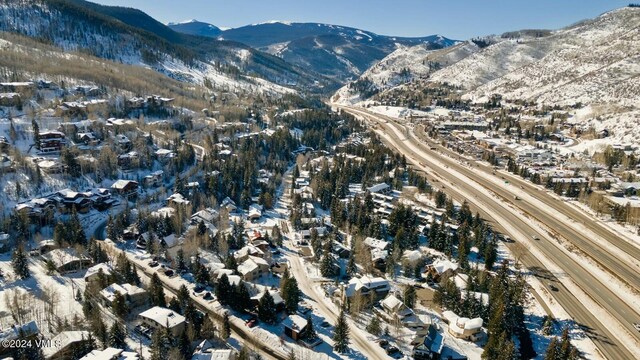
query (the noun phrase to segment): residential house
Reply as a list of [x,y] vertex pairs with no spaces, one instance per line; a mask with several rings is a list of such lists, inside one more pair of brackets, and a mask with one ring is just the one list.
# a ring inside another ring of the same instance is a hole
[[257,307],[259,303],[262,298],[266,293],[266,291],[269,291],[269,293],[272,297],[274,301],[274,303],[278,312],[284,310],[284,306],[285,304],[283,299],[280,294],[277,290],[263,290],[265,291],[260,291],[255,295],[251,297],[251,304]]
[[473,341],[480,340],[483,322],[483,318],[477,318],[471,319],[463,317],[460,317],[451,311],[443,311],[443,319],[449,324],[449,334],[450,334],[457,338]]
[[39,133],[38,140],[38,147],[40,152],[42,153],[59,152],[62,148],[67,143],[65,134],[59,131],[43,131]]
[[117,349],[112,347],[108,347],[103,350],[94,350],[89,353],[79,360],[139,360],[139,356],[138,353],[131,351],[125,351],[122,349]]
[[292,314],[287,317],[282,323],[284,327],[284,334],[294,340],[300,340],[303,333],[309,325],[307,319],[301,316],[296,314]]
[[64,189],[57,192],[54,197],[58,202],[58,203],[63,205],[62,210],[67,212],[71,212],[74,208],[78,213],[84,213],[88,212],[93,204],[91,197],[93,193],[87,192],[77,192],[70,189]]
[[[0,330],[0,343],[5,344],[5,342],[19,339],[30,340],[35,340],[40,336],[40,331],[36,321],[30,321],[29,323],[18,325],[13,325],[10,327]],[[10,359],[14,356],[16,356],[15,352],[19,350],[17,347],[0,346],[0,356],[4,359]]]
[[121,169],[126,170],[137,168],[139,165],[139,154],[135,151],[132,151],[122,154],[117,157],[117,164]]
[[218,212],[212,208],[207,208],[194,213],[191,217],[189,222],[193,225],[197,225],[201,222],[213,224],[216,220],[218,216]]
[[389,281],[383,278],[366,275],[359,278],[357,277],[351,278],[344,288],[343,294],[346,298],[350,298],[359,293],[362,295],[366,295],[373,294],[375,299],[383,299],[387,295],[390,290],[390,286]]
[[139,314],[139,317],[145,325],[151,328],[156,329],[164,328],[169,330],[173,335],[178,336],[186,329],[186,318],[172,310],[163,307],[155,306]]
[[72,272],[86,268],[91,264],[91,260],[82,254],[78,254],[76,250],[72,248],[66,248],[62,249],[54,249],[44,255],[45,259],[52,261],[57,271],[62,274],[65,273]]
[[245,261],[238,265],[237,271],[242,277],[244,281],[251,282],[261,277],[269,272],[270,267],[267,261],[261,258],[253,256],[249,256]]
[[159,170],[145,176],[143,180],[145,188],[146,187],[154,187],[158,186],[162,184],[163,175],[163,171]]
[[124,198],[129,200],[137,197],[138,182],[130,180],[125,180],[121,179],[116,181],[111,187],[112,190]]
[[104,277],[110,277],[114,272],[113,265],[106,263],[101,263],[88,268],[86,272],[84,277],[85,283],[90,284],[95,284],[99,282],[100,276],[101,271]]
[[91,339],[91,334],[87,331],[63,331],[51,339],[52,340],[46,344],[49,345],[42,348],[45,359],[62,359],[73,358],[73,356],[84,355],[86,354],[78,354],[77,351],[85,347]]
[[190,204],[190,201],[185,198],[182,194],[178,193],[174,193],[166,199],[167,205],[172,206],[185,206]]
[[117,292],[124,296],[126,300],[130,307],[135,307],[140,306],[146,303],[148,298],[147,291],[137,286],[126,283],[122,284],[117,284],[113,283],[99,292],[101,296],[105,305],[107,306],[111,306],[115,298]]
[[199,344],[198,344],[190,360],[236,360],[236,353],[233,349],[227,348],[215,348],[209,340],[204,340]]

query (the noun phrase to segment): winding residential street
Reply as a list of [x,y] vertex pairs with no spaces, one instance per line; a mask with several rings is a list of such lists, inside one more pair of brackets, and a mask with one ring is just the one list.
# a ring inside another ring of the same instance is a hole
[[[612,290],[607,282],[591,273],[591,269],[559,248],[557,241],[534,221],[525,217],[503,200],[504,196],[492,196],[495,186],[471,170],[433,151],[411,135],[409,129],[399,130],[393,123],[393,119],[357,108],[339,107],[353,114],[367,119],[382,128],[378,133],[388,144],[404,155],[416,168],[428,172],[430,180],[437,178],[446,185],[442,189],[458,201],[467,200],[474,209],[480,212],[483,217],[493,221],[493,226],[509,235],[529,248],[520,261],[543,283],[550,295],[573,317],[606,358],[630,359],[640,357],[640,350],[638,333],[633,327],[632,323],[640,318],[637,306],[630,306],[620,294]],[[620,267],[622,276],[635,285],[638,273],[616,259],[610,259],[610,253],[602,251],[590,255],[600,257],[602,261]],[[563,226],[556,227],[557,219],[546,224],[563,237],[573,239],[577,233]],[[612,324],[607,317],[615,318],[618,324]],[[543,215],[543,210],[532,217]],[[588,251],[593,248],[587,248],[583,251]],[[540,240],[533,240],[534,236]]]
[[[309,276],[304,265],[304,259],[300,256],[296,250],[292,240],[293,236],[293,231],[287,233],[288,239],[284,242],[291,275],[297,280],[300,291],[306,295],[320,314],[333,324],[335,325],[339,315],[340,309],[327,298],[323,294],[319,283],[314,282]],[[355,348],[360,352],[368,359],[378,359],[380,360],[389,358],[382,348],[381,348],[370,339],[366,335],[362,330],[358,328],[352,320],[348,319],[350,326],[350,339]],[[290,205],[290,195],[289,191],[282,191],[283,196],[279,198],[279,204],[281,208]],[[285,174],[283,181],[283,185],[286,189],[291,183],[291,173],[290,171]],[[286,219],[287,228],[291,231],[292,227]]]

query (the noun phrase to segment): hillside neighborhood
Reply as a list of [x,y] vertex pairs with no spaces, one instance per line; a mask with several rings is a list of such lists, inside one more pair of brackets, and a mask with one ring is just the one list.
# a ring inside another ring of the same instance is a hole
[[[640,357],[640,326],[637,269],[640,243],[640,148],[635,128],[637,68],[629,58],[640,22],[639,6],[633,4],[558,30],[524,30],[457,41],[438,35],[417,38],[384,36],[344,26],[276,21],[226,29],[194,20],[164,25],[139,10],[73,0],[0,2],[0,212],[0,358],[20,360],[60,359],[89,360],[426,359],[630,359]],[[591,56],[570,72],[563,66],[588,52]]]

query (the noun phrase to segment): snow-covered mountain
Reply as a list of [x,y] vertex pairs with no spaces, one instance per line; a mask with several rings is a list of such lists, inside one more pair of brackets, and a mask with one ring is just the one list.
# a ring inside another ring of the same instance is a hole
[[[481,41],[463,43],[444,50],[427,51],[418,47],[399,49],[365,72],[362,77],[339,90],[334,96],[334,100],[346,103],[355,103],[387,89],[395,88],[410,81],[421,82],[426,86],[432,83],[446,83],[460,87],[464,93],[463,97],[480,103],[493,94],[501,94],[504,98],[534,101],[543,104],[564,106],[578,104],[587,106],[575,116],[576,121],[592,125],[597,129],[606,128],[613,131],[620,140],[640,139],[640,131],[636,127],[640,113],[640,8],[624,7],[555,31],[532,30],[513,32],[486,38]],[[439,70],[427,65],[432,58],[437,56]],[[412,89],[421,88],[413,83]]]
[[[243,43],[258,49],[280,57],[288,62],[313,71],[324,74],[342,83],[347,80],[358,76],[373,64],[395,50],[400,46],[409,46],[421,44],[426,48],[435,49],[451,46],[457,42],[439,35],[411,38],[379,35],[371,32],[344,26],[316,23],[300,23],[284,21],[270,21],[262,23],[224,30],[218,35],[210,35],[217,38]],[[169,25],[172,29],[183,32],[183,25]]]
[[268,86],[270,90],[289,91],[282,86],[303,88],[320,87],[329,83],[321,76],[294,66],[279,58],[254,49],[243,44],[214,40],[208,37],[189,35],[176,32],[137,9],[99,5],[81,0],[0,0],[0,30],[22,34],[57,46],[67,51],[79,51],[114,61],[150,67],[181,81],[204,83],[207,78],[211,83],[258,89],[263,84]]
[[208,37],[217,38],[221,34],[222,30],[214,25],[202,22],[201,22],[194,19],[180,22],[171,22],[167,24],[170,28],[178,32],[193,35],[204,36]]
[[443,49],[433,50],[423,44],[409,47],[404,45],[367,70],[356,80],[342,87],[333,97],[335,101],[347,104],[364,100],[377,93],[406,83],[423,79],[428,79],[429,75],[443,68],[455,63],[480,50],[479,46],[469,40]]

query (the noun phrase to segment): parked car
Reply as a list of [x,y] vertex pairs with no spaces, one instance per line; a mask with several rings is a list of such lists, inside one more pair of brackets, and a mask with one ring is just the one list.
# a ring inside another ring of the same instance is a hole
[[248,321],[247,320],[246,325],[250,328],[252,328],[256,326],[257,321],[253,319],[252,319]]
[[173,269],[168,268],[164,270],[164,274],[169,277],[171,277],[175,276],[175,273]]
[[151,267],[156,267],[160,264],[157,261],[153,260],[151,261],[147,264]]
[[388,341],[383,339],[384,340],[380,340],[378,343],[380,347],[386,350],[390,346]]
[[213,294],[212,296],[211,292],[206,292],[203,297],[203,299],[209,301],[213,301],[214,299]]
[[391,355],[398,354],[400,351],[397,347],[393,346],[391,346],[385,349],[385,350],[388,355]]
[[331,327],[331,324],[329,322],[325,321],[324,321],[319,325],[323,328],[327,328]]

